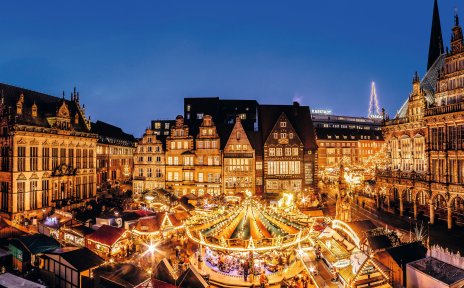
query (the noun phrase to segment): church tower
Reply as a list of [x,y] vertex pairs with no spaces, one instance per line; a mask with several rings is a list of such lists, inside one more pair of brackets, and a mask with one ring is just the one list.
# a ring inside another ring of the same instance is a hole
[[442,33],[439,12],[437,0],[434,0],[434,4],[432,20],[432,25],[431,30],[429,50],[428,59],[427,69],[428,71],[438,57],[444,53],[444,49]]
[[463,45],[463,38],[462,29],[460,25],[459,24],[459,17],[456,10],[456,12],[454,17],[455,19],[455,24],[453,28],[452,27],[451,46],[451,52],[454,54],[459,53],[462,51]]

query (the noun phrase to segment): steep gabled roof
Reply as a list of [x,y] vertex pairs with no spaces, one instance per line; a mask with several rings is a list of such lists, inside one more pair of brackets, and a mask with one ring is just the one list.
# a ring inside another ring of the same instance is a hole
[[119,145],[128,146],[135,146],[136,139],[133,135],[126,133],[119,127],[98,120],[97,122],[91,124],[91,129],[92,133],[98,134],[100,143]]
[[36,234],[23,236],[16,238],[12,240],[11,244],[17,243],[15,246],[19,249],[18,244],[24,247],[28,251],[32,254],[44,253],[45,252],[60,248],[59,242],[53,238],[42,234]]
[[[439,74],[444,64],[446,54],[443,54],[438,57],[434,63],[427,72],[421,81],[420,87],[424,90],[427,103],[429,105],[433,104],[435,100],[434,96],[436,87],[436,83],[438,79]],[[406,117],[408,108],[409,98],[408,97],[396,114],[395,118],[401,118]]]
[[58,255],[61,257],[74,267],[79,272],[87,270],[101,265],[106,261],[99,256],[87,248],[65,247],[67,248],[60,248],[45,254]]
[[300,106],[297,102],[292,105],[259,105],[259,129],[262,134],[262,139],[267,139],[282,112],[286,115],[292,125],[303,143],[305,149],[309,150],[313,150],[317,148],[314,129],[309,106]]
[[91,234],[86,236],[87,239],[96,242],[106,245],[111,247],[112,246],[122,237],[125,232],[125,229],[111,226],[107,225],[102,225],[98,230]]
[[[59,108],[64,104],[66,105],[70,113],[72,130],[83,132],[90,132],[90,129],[86,125],[88,120],[83,118],[78,102],[65,99],[30,90],[6,84],[0,83],[0,96],[3,96],[5,108],[14,118],[15,123],[42,127],[51,128],[47,120],[47,117],[55,117]],[[23,111],[21,115],[16,115],[16,106],[21,94],[24,96]],[[32,107],[34,103],[37,107],[37,117],[32,117]],[[77,113],[79,119],[78,124],[74,124],[74,118]]]
[[431,31],[430,38],[429,50],[428,59],[427,69],[429,70],[438,57],[444,53],[444,49],[442,33],[439,13],[438,4],[437,0],[435,0],[434,3]]

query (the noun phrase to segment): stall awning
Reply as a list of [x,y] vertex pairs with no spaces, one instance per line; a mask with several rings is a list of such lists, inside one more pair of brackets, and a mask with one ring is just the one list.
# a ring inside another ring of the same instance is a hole
[[97,242],[110,247],[114,245],[123,235],[125,233],[125,229],[111,226],[107,225],[102,225],[98,230],[93,233],[86,236],[86,239],[95,242]]

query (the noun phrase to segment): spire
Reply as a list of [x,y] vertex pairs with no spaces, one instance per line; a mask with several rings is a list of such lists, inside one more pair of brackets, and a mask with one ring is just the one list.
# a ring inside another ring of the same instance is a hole
[[454,53],[459,53],[462,51],[463,43],[463,35],[461,26],[459,24],[459,17],[457,12],[457,8],[455,9],[454,22],[454,27],[452,28],[451,45],[451,52]]
[[453,25],[458,26],[459,26],[459,19],[457,7],[456,7],[454,11],[454,16],[455,24]]
[[413,85],[415,83],[419,83],[420,81],[420,79],[417,71],[416,71],[413,77],[413,82],[412,80]]
[[431,69],[430,68],[439,56],[444,53],[444,49],[442,33],[439,12],[437,0],[434,0],[434,4],[432,20],[432,25],[431,30],[429,50],[428,59],[427,70]]

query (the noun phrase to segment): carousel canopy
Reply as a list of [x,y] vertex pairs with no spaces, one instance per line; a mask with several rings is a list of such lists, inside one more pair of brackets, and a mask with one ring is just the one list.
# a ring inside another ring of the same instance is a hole
[[186,222],[187,233],[189,237],[198,242],[217,244],[223,247],[230,248],[234,247],[239,248],[254,249],[260,247],[263,249],[282,246],[288,246],[300,242],[302,238],[307,236],[308,232],[301,224],[294,220],[296,217],[291,218],[289,213],[284,212],[267,207],[254,200],[249,199],[244,201],[241,205],[226,209],[220,208],[207,214],[199,214],[192,217]]

